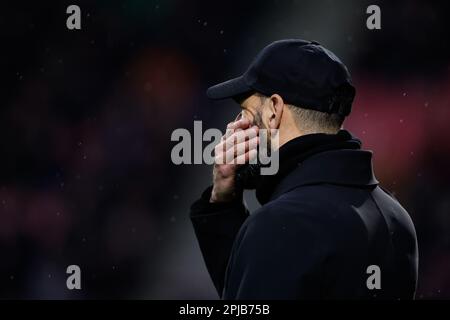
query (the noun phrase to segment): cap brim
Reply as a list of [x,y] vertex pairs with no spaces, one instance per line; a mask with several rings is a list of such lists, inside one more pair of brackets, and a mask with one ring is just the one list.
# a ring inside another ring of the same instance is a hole
[[252,91],[253,89],[247,85],[245,81],[243,76],[242,76],[218,84],[208,88],[206,93],[209,99],[218,100],[236,97],[245,93]]

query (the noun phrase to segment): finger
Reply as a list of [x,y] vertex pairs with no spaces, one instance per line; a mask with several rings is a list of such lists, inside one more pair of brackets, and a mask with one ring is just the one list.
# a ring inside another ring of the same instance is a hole
[[215,163],[218,164],[225,164],[225,159],[226,147],[225,141],[221,141],[220,143],[215,146],[214,151]]
[[[248,153],[253,150],[257,151],[258,146],[259,142],[259,137],[257,136],[242,142],[236,145],[225,152],[223,152],[223,148],[218,144],[215,150],[215,164],[243,164],[247,161],[252,160],[249,157]],[[251,152],[252,156],[255,152]]]
[[235,149],[234,158],[234,163],[239,164],[237,165],[244,164],[248,159],[246,155],[245,157],[245,154],[252,150],[257,150],[259,139],[258,137],[255,137],[251,139],[237,145]]
[[240,143],[246,140],[248,140],[258,135],[259,129],[258,127],[254,126],[250,128],[245,130],[238,129],[231,135],[227,138],[225,142],[226,146],[226,150],[227,150],[235,145],[235,144]]
[[[243,155],[250,150],[255,149],[257,149],[259,138],[257,137],[252,138],[254,139],[248,140],[237,145],[233,148],[228,150],[227,151],[225,155],[225,160],[227,164],[232,163],[239,164],[243,164],[245,163],[242,156]],[[235,161],[238,157],[239,161]]]
[[251,139],[257,136],[259,131],[258,126],[254,126],[250,128],[245,130],[240,130],[235,132],[224,141],[225,143],[225,152],[234,147],[235,145]]
[[[223,136],[221,141],[215,148],[215,160],[216,164],[223,164],[232,163],[237,154],[234,148],[239,144],[257,137],[259,130],[258,126],[254,126],[250,128],[245,130],[240,129],[234,130],[233,134],[225,139],[225,136]],[[239,148],[243,148],[242,146]]]
[[222,137],[222,140],[224,140],[229,137],[233,132],[234,134],[234,126],[235,122],[232,122],[228,123],[226,128],[225,133]]
[[225,135],[225,139],[227,138],[237,130],[241,129],[245,129],[249,128],[251,124],[249,120],[244,118],[234,122],[230,122],[227,126]]
[[225,135],[222,136],[222,140],[226,140],[228,138],[233,134],[237,132],[243,131],[243,129],[239,128],[235,129],[228,129],[226,130]]
[[[246,152],[250,149],[256,148],[258,144],[259,140],[259,137],[254,137],[254,138],[242,142],[235,145],[234,152],[234,157],[236,157]],[[232,151],[232,149],[228,150],[231,151]]]
[[243,129],[247,129],[250,125],[251,124],[249,120],[247,118],[243,118],[237,121],[233,122],[232,122],[227,125],[227,129],[236,129],[240,128]]
[[256,149],[252,149],[247,152],[246,153],[239,156],[235,159],[235,163],[238,165],[242,165],[248,163],[252,163],[253,160],[256,159],[257,155],[257,149],[255,148]]

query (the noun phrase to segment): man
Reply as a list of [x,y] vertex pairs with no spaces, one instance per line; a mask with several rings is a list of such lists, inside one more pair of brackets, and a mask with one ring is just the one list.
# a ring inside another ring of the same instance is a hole
[[[416,236],[413,224],[407,212],[396,200],[380,187],[372,169],[372,153],[361,149],[361,142],[346,131],[341,129],[344,119],[350,112],[355,92],[347,68],[334,54],[316,42],[297,40],[282,40],[265,47],[242,76],[209,88],[207,94],[212,99],[234,98],[242,107],[242,115],[239,120],[229,124],[227,128],[237,130],[231,135],[225,135],[216,149],[216,160],[231,150],[234,157],[252,158],[257,150],[256,132],[262,129],[277,129],[279,142],[279,170],[275,175],[257,176],[248,173],[252,166],[218,161],[213,168],[213,183],[191,207],[191,218],[208,270],[221,297],[225,299],[331,299],[350,298],[413,299],[416,289],[418,266],[418,253]],[[242,200],[242,191],[250,185],[256,187],[256,195],[262,207],[249,216]],[[250,138],[234,146],[243,136]]]

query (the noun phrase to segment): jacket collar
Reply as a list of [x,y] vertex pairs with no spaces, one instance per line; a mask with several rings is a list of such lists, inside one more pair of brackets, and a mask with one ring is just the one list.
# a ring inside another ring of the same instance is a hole
[[378,183],[374,177],[371,162],[372,152],[361,150],[361,141],[345,130],[341,130],[336,134],[310,134],[293,139],[281,147],[279,151],[280,168],[277,174],[272,176],[260,176],[260,180],[256,189],[256,195],[260,203],[264,204],[280,194],[300,185],[326,183],[353,185],[370,185]]
[[372,151],[356,150],[342,149],[344,150],[337,150],[327,151],[313,155],[302,162],[278,184],[270,198],[272,200],[284,193],[301,186],[320,184],[329,184],[360,187],[371,187],[376,186],[378,182],[374,175],[372,164]]

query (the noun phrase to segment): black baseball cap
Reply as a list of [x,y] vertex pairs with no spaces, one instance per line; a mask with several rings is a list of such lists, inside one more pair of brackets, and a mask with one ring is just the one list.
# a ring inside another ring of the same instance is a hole
[[275,41],[264,48],[254,59],[245,73],[241,76],[213,86],[207,89],[207,96],[215,100],[233,98],[254,92],[258,92],[267,96],[277,93],[289,104],[308,109],[329,113],[335,113],[346,116],[350,113],[352,104],[355,94],[355,89],[352,84],[351,77],[346,67],[337,56],[317,42],[297,39]]

